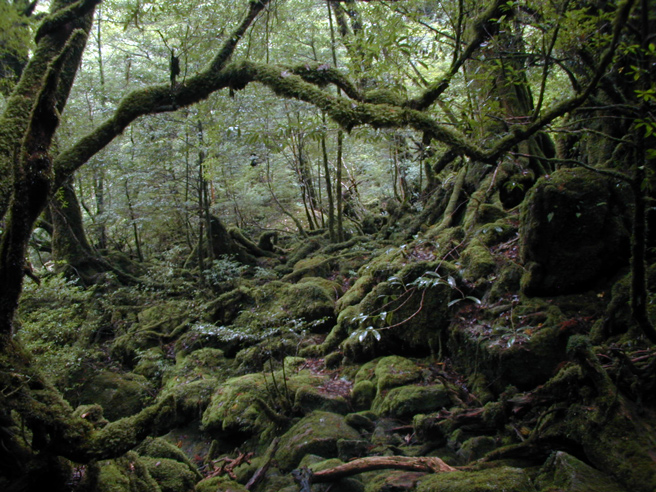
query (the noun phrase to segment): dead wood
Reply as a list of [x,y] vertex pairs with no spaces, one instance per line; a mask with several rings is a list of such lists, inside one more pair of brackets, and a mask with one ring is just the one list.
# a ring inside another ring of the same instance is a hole
[[320,483],[331,482],[357,474],[376,470],[391,469],[431,473],[443,473],[455,471],[458,469],[447,464],[439,458],[435,457],[416,457],[394,456],[376,456],[357,459],[335,467],[317,472],[312,474],[310,478],[310,483]]

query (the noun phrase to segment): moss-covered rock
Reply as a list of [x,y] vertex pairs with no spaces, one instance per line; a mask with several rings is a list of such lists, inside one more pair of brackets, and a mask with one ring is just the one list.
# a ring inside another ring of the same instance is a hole
[[141,459],[151,476],[158,484],[162,492],[189,492],[194,491],[195,484],[198,480],[197,475],[191,471],[186,464],[169,458],[162,458],[142,457]]
[[335,458],[338,454],[337,441],[341,439],[350,439],[355,440],[360,438],[360,434],[347,424],[343,416],[327,412],[315,411],[302,419],[292,427],[282,436],[276,458],[281,469],[287,471],[294,468],[306,454],[313,454],[328,458]]
[[394,388],[386,393],[383,394],[379,393],[373,403],[372,407],[372,411],[380,415],[403,419],[404,418],[410,418],[416,414],[429,413],[451,405],[451,400],[447,389],[442,384],[427,386],[409,385]]
[[476,285],[480,285],[485,283],[488,277],[494,273],[497,265],[493,256],[488,247],[478,239],[473,238],[463,252],[461,256],[464,268],[462,275],[465,280]]
[[[347,321],[340,315],[338,319],[352,331],[350,336],[340,344],[345,356],[351,360],[363,362],[382,355],[394,354],[398,355],[411,354],[417,356],[423,356],[439,352],[445,328],[449,321],[448,304],[454,291],[446,280],[453,273],[443,262],[409,262],[386,280],[376,284],[357,306],[358,314]],[[445,278],[441,282],[437,275]]]
[[[229,379],[217,388],[211,399],[210,404],[202,415],[202,428],[209,433],[229,433],[242,432],[251,433],[261,432],[272,424],[263,413],[256,398],[268,398],[274,390],[268,386],[265,377],[261,374],[249,374]],[[270,379],[268,384],[272,384]]]
[[82,482],[82,486],[95,492],[161,492],[162,490],[157,482],[150,474],[148,468],[140,457],[135,452],[128,452],[125,456],[111,461],[103,461],[95,465],[91,465]]
[[301,385],[295,392],[294,403],[294,407],[304,413],[309,413],[315,410],[320,410],[345,415],[350,411],[350,407],[349,403],[344,397],[326,392],[309,385]]
[[248,489],[244,486],[226,477],[213,477],[201,481],[196,484],[195,492],[248,492]]
[[196,467],[189,459],[185,453],[178,447],[162,438],[147,437],[135,450],[140,456],[146,456],[152,458],[164,458],[184,464],[199,480],[201,477]]
[[509,467],[497,467],[479,471],[458,471],[446,473],[428,475],[419,480],[416,490],[420,492],[496,492],[500,491],[511,492],[536,492],[528,476],[522,469]]
[[520,229],[520,252],[527,270],[522,281],[523,291],[528,295],[557,295],[587,290],[598,280],[612,277],[620,267],[628,263],[630,234],[627,227],[626,208],[628,201],[607,178],[590,170],[580,169],[561,169],[549,176],[542,177],[531,190],[522,205]]
[[213,348],[202,348],[187,355],[179,356],[176,365],[165,373],[163,386],[161,391],[162,395],[174,395],[180,413],[191,418],[195,418],[202,413],[209,404],[211,396],[219,384],[233,373],[232,362],[225,358],[223,351]]
[[566,319],[558,307],[550,303],[538,301],[534,303],[521,304],[513,308],[509,305],[503,315],[498,314],[492,320],[474,319],[472,323],[453,325],[448,343],[451,356],[458,367],[468,375],[477,374],[492,384],[482,387],[486,392],[501,393],[510,384],[522,390],[527,390],[545,382],[554,374],[557,366],[566,359],[565,350],[568,334],[561,330],[561,325]]
[[359,277],[352,286],[348,289],[344,295],[337,300],[335,307],[337,313],[343,311],[346,307],[358,304],[365,296],[378,282],[372,274],[366,274]]
[[542,468],[540,473],[535,482],[541,492],[555,492],[559,490],[565,490],[569,492],[626,492],[626,489],[622,487],[607,475],[593,468],[574,457],[562,451],[554,452]]
[[137,374],[129,373],[121,373],[109,371],[103,371],[85,382],[80,391],[80,404],[87,404],[96,403],[102,406],[104,410],[104,416],[111,421],[135,414],[144,408],[152,399],[153,387],[145,377]]
[[420,478],[425,477],[424,473],[411,472],[407,471],[389,470],[384,471],[368,473],[366,483],[365,492],[410,491],[414,490]]
[[378,394],[386,390],[418,381],[422,376],[422,368],[410,359],[398,356],[388,356],[380,359],[377,364],[374,373],[374,381],[376,385]]
[[354,384],[351,394],[351,399],[354,409],[359,411],[364,410],[368,410],[371,406],[376,395],[376,386],[370,380],[363,380]]

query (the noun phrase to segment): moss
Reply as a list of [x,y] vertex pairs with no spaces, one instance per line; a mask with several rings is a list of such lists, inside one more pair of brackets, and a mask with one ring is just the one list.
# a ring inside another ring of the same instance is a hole
[[626,492],[626,490],[613,481],[610,477],[562,451],[558,451],[553,453],[542,468],[535,482],[542,492],[549,492],[559,490],[566,490],[570,492]]
[[328,394],[320,391],[313,387],[308,385],[301,385],[295,392],[294,403],[294,407],[304,413],[309,413],[315,410],[320,410],[344,415],[348,413],[349,409],[349,402],[342,396]]
[[309,258],[305,258],[300,260],[293,265],[293,271],[289,274],[285,275],[281,280],[287,282],[294,282],[306,277],[316,277],[323,278],[328,277],[336,260],[332,257],[326,257],[322,255],[317,255]]
[[517,227],[505,219],[490,223],[486,223],[476,231],[475,236],[484,246],[491,247],[509,240],[517,236]]
[[162,492],[189,492],[194,490],[195,484],[198,480],[197,475],[191,471],[187,465],[178,461],[167,458],[162,458],[142,457],[141,460],[145,465],[153,479],[158,483]]
[[287,261],[287,265],[294,265],[311,254],[313,252],[317,250],[321,247],[321,242],[316,239],[309,239],[299,244],[295,251],[290,255]]
[[248,492],[248,490],[242,485],[225,477],[213,477],[203,480],[196,484],[196,492]]
[[337,444],[338,439],[359,439],[360,435],[356,430],[347,425],[343,416],[326,412],[316,411],[302,419],[291,428],[282,436],[276,458],[281,469],[288,471],[295,467],[306,454],[315,454],[327,458],[336,457],[338,453]]
[[256,396],[267,397],[267,385],[263,374],[249,374],[235,378],[228,379],[220,386],[212,396],[210,404],[202,415],[202,428],[209,433],[224,432],[245,432],[254,433],[263,430],[271,424],[261,412],[259,407],[255,400]]
[[487,203],[483,203],[475,207],[468,207],[464,222],[464,230],[471,231],[477,227],[475,226],[483,225],[487,226],[503,219],[507,216],[507,212],[497,205]]
[[96,492],[161,492],[162,490],[157,482],[150,474],[148,468],[140,457],[135,452],[128,452],[125,456],[111,461],[106,461],[98,463],[98,472],[90,474],[92,483],[86,485]]
[[364,297],[374,286],[378,282],[372,274],[367,274],[358,278],[352,286],[346,292],[342,297],[337,300],[335,308],[337,313],[343,311],[346,307],[358,304]]
[[375,380],[378,393],[380,393],[391,388],[404,385],[418,381],[422,376],[423,371],[417,364],[409,359],[398,356],[388,356],[380,359],[375,369]]
[[368,410],[371,406],[376,395],[376,387],[370,380],[364,380],[356,383],[353,387],[351,394],[351,399],[354,409],[359,410]]
[[464,270],[462,274],[464,279],[475,284],[480,284],[485,282],[486,278],[492,274],[496,268],[496,263],[493,256],[490,251],[479,239],[476,238],[471,241],[462,254],[462,259]]
[[457,454],[466,464],[479,459],[489,452],[498,447],[498,443],[496,438],[489,436],[476,436],[466,440],[459,449]]
[[145,377],[130,373],[124,374],[108,371],[104,371],[86,382],[82,387],[80,393],[80,404],[97,403],[103,407],[105,417],[111,421],[137,413],[152,400],[153,388]]
[[270,363],[273,363],[275,367],[279,366],[279,361],[284,359],[291,354],[295,354],[298,348],[299,341],[297,337],[280,335],[276,337],[271,337],[250,347],[241,350],[236,354],[235,359],[236,368],[238,374],[251,373],[266,370],[271,370]]
[[586,290],[599,280],[613,276],[620,268],[628,263],[629,253],[628,211],[627,205],[631,201],[606,178],[599,174],[581,168],[558,170],[551,175],[540,178],[530,191],[522,205],[520,220],[520,252],[527,271],[522,281],[522,290],[528,295],[559,295]]
[[135,374],[142,375],[150,381],[156,384],[161,383],[164,373],[172,367],[171,361],[165,357],[164,353],[160,347],[152,347],[139,356],[138,362],[133,371]]
[[198,478],[201,478],[196,467],[189,459],[185,453],[181,449],[162,438],[147,437],[135,450],[139,455],[154,458],[165,458],[176,461],[183,464]]
[[353,324],[362,329],[371,326],[378,329],[379,338],[372,336],[360,337],[357,332],[342,343],[341,347],[346,357],[354,361],[364,362],[381,355],[397,354],[398,355],[411,354],[415,356],[425,356],[437,351],[440,345],[443,332],[449,321],[448,305],[453,289],[444,282],[428,286],[427,283],[435,280],[435,271],[444,277],[450,276],[453,272],[445,264],[434,261],[410,262],[397,270],[393,276],[375,285],[357,306],[358,314],[350,320],[345,320],[342,312],[338,319],[347,324],[348,328],[354,329]]
[[375,421],[377,417],[373,412],[367,411],[359,411],[361,412],[351,413],[345,416],[345,420],[347,424],[355,429],[362,429],[368,432],[374,431],[375,425]]
[[375,384],[376,373],[375,370],[379,362],[383,358],[378,358],[360,365],[355,375],[354,380],[356,384],[362,381],[368,380]]
[[379,393],[373,403],[372,407],[372,411],[380,415],[384,415],[397,418],[408,418],[414,415],[438,410],[442,408],[450,406],[451,402],[448,391],[443,385],[423,386],[417,386],[412,385],[397,387],[382,395]]
[[502,490],[506,492],[536,492],[528,476],[522,469],[507,467],[497,467],[479,471],[458,471],[440,474],[428,475],[420,480],[417,486],[417,492],[494,492]]
[[393,470],[388,470],[380,472],[375,472],[367,473],[365,492],[378,492],[414,490],[415,484],[426,474],[413,472]]

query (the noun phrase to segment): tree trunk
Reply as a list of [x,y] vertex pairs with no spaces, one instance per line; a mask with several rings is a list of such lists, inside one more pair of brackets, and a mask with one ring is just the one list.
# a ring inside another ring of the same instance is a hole
[[56,270],[63,272],[70,276],[80,278],[85,286],[93,283],[94,277],[99,273],[106,270],[102,261],[89,243],[84,229],[81,208],[74,189],[73,180],[69,179],[58,191],[50,202],[50,211],[53,229],[52,236],[52,256],[56,266]]

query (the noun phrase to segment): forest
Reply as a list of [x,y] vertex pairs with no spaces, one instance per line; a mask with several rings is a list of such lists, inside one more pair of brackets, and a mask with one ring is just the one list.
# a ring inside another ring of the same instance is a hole
[[654,492],[656,480],[656,0],[0,0],[0,490],[7,492],[265,492]]

